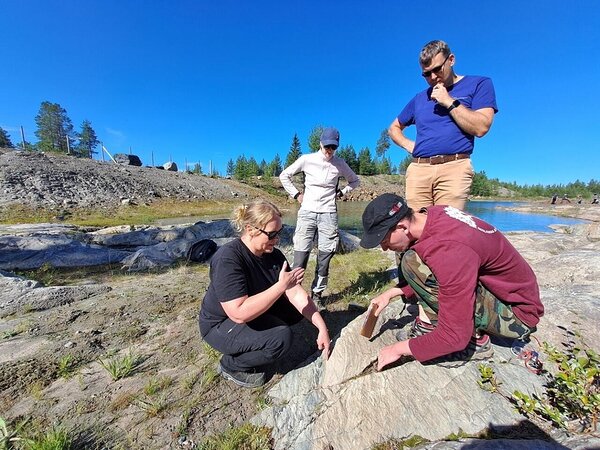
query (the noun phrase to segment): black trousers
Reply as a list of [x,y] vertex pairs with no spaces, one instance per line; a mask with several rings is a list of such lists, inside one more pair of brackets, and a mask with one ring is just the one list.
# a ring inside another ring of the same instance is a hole
[[291,326],[299,322],[303,316],[285,299],[279,299],[267,312],[252,321],[241,324],[234,322],[229,318],[210,329],[204,337],[205,341],[218,351],[222,353],[221,364],[227,371],[237,371],[250,372],[272,363],[283,357],[291,349],[292,339]]

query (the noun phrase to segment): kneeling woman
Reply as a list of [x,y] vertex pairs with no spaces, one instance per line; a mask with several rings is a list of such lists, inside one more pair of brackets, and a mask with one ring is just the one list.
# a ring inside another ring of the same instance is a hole
[[285,256],[275,246],[282,228],[281,213],[275,205],[262,199],[256,199],[249,204],[239,206],[234,213],[233,224],[242,236],[222,246],[213,256],[210,266],[210,285],[203,300],[199,316],[200,331],[203,339],[214,348],[223,354],[218,369],[223,377],[245,387],[257,387],[266,383],[263,367],[281,358],[291,348],[292,334],[290,327],[305,317],[318,329],[317,345],[328,357],[330,340],[327,328],[317,308],[301,285],[304,274],[303,268],[296,268],[290,271]]

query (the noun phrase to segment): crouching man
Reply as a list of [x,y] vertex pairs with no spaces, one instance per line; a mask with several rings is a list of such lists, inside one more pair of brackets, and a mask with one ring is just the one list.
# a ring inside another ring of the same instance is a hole
[[414,212],[401,197],[394,194],[384,194],[369,202],[362,216],[364,234],[360,243],[364,248],[373,248],[380,245],[382,249],[405,252],[400,268],[409,285],[404,287],[393,287],[373,299],[371,303],[377,305],[377,316],[389,304],[390,300],[398,296],[415,297],[419,307],[419,314],[407,333],[399,332],[399,342],[381,349],[378,356],[378,371],[404,356],[411,356],[421,362],[445,362],[447,366],[461,365],[467,360],[489,358],[494,353],[488,334],[527,341],[530,334],[534,332],[544,309],[540,300],[538,284],[533,270],[506,238],[490,224],[450,206],[433,206]]

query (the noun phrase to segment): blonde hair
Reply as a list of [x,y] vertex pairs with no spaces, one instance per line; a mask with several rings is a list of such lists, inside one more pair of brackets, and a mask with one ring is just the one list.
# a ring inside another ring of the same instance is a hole
[[276,216],[281,217],[283,216],[277,206],[270,202],[260,198],[256,198],[249,203],[240,205],[234,209],[231,223],[237,232],[243,232],[246,225],[248,225],[262,229]]

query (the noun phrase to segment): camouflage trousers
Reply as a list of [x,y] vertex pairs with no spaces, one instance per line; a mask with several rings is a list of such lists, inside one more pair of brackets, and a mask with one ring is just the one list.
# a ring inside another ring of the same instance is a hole
[[[528,340],[529,335],[537,329],[527,326],[514,315],[512,307],[496,297],[479,282],[478,282],[475,294],[474,323],[475,331],[479,330],[489,334],[515,339]],[[413,250],[408,250],[402,257],[400,268],[406,280],[418,297],[418,302],[429,319],[433,322],[438,320],[439,304],[438,299],[439,285],[434,275],[429,268]]]

